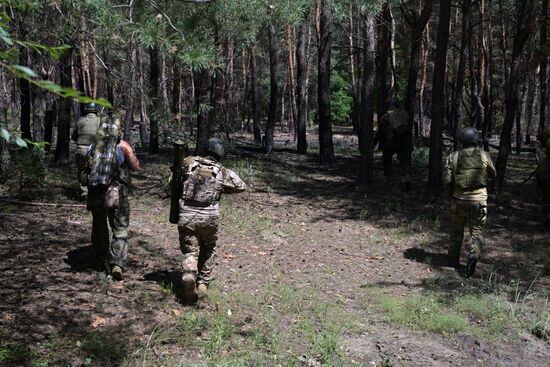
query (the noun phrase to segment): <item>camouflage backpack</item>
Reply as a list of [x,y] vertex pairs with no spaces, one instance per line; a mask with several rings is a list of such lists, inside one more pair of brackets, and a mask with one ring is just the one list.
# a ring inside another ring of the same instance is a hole
[[119,172],[119,166],[116,152],[117,146],[120,141],[120,119],[115,119],[111,122],[109,118],[103,118],[96,136],[96,140],[89,154],[89,167],[88,188],[91,190],[103,191],[107,189],[111,183],[117,176]]
[[188,201],[203,205],[209,205],[219,200],[219,195],[222,190],[221,182],[218,176],[221,174],[222,166],[216,162],[199,157],[192,157],[186,165],[186,178],[183,184],[183,189],[182,198],[186,201]]
[[454,163],[455,168],[454,177],[454,184],[455,188],[464,189],[477,189],[487,187],[487,182],[488,180],[487,173],[482,157],[482,151],[476,147],[471,155],[464,149],[460,150],[456,156],[456,160]]

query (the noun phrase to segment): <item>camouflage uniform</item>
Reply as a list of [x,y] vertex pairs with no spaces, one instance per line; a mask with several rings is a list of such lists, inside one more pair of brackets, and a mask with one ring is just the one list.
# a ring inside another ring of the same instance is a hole
[[213,175],[215,179],[214,192],[210,193],[214,199],[210,204],[186,199],[186,192],[193,191],[188,178],[184,183],[183,195],[179,202],[180,210],[178,226],[180,247],[183,254],[182,265],[184,275],[189,273],[194,275],[198,284],[202,283],[208,285],[211,280],[211,272],[215,261],[216,247],[220,210],[219,205],[219,198],[222,193],[236,193],[243,192],[246,186],[236,173],[222,166],[213,159],[191,156],[184,159],[183,173],[187,173],[204,163],[216,167]]
[[[119,200],[117,208],[104,208],[105,193],[92,190],[89,191],[87,206],[88,210],[91,211],[93,219],[92,230],[92,244],[98,256],[102,258],[109,253],[108,260],[111,265],[117,265],[124,268],[128,252],[128,232],[130,208],[128,197],[128,189],[129,171],[126,163],[122,163],[117,176],[110,185],[119,185]],[[109,230],[108,223],[112,231],[112,239],[109,245]]]
[[452,215],[451,236],[451,246],[449,250],[449,256],[454,264],[458,266],[462,244],[464,237],[464,227],[468,225],[470,233],[470,240],[469,251],[475,253],[478,259],[481,254],[483,243],[481,232],[486,222],[487,214],[487,179],[494,179],[496,171],[489,154],[481,149],[474,147],[469,147],[454,152],[447,158],[443,174],[443,181],[445,185],[451,185],[452,197],[451,211]]
[[538,163],[536,171],[537,182],[542,193],[543,217],[544,224],[546,227],[550,227],[550,128],[546,128],[541,141],[545,151],[541,149],[537,149],[537,157]]
[[399,109],[394,109],[389,111],[380,119],[379,126],[379,137],[383,152],[383,159],[384,175],[389,181],[392,176],[392,160],[395,153],[397,155],[402,172],[402,180],[409,188],[410,184],[411,144],[411,131],[409,123],[409,117],[406,111]]
[[73,140],[75,140],[77,145],[75,155],[75,161],[77,172],[77,178],[79,182],[79,193],[81,197],[85,197],[88,192],[87,186],[83,182],[82,176],[87,164],[87,154],[89,146],[95,142],[95,136],[100,124],[100,118],[94,113],[88,113],[88,114],[80,118],[78,122],[75,130],[73,133]]

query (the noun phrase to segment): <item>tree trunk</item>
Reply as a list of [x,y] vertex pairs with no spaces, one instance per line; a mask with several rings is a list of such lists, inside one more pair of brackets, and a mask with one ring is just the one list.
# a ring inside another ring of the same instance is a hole
[[250,48],[250,57],[251,79],[252,108],[253,120],[253,126],[254,140],[256,144],[261,144],[261,98],[259,82],[260,76],[257,59],[256,50],[256,44],[254,43]]
[[206,154],[207,142],[211,135],[210,115],[213,111],[213,109],[208,110],[201,105],[208,104],[214,99],[214,91],[215,79],[210,74],[209,70],[202,70],[198,76],[196,86],[197,104],[197,121],[196,144],[195,154],[201,156]]
[[533,127],[539,99],[539,86],[537,78],[537,73],[541,71],[539,66],[530,81],[530,85],[531,85],[529,89],[530,93],[528,100],[531,101],[531,106],[530,104],[527,120],[527,125],[525,135],[525,142],[527,145],[531,144],[531,136],[533,133]]
[[309,14],[306,14],[304,20],[299,24],[297,34],[296,54],[297,70],[297,121],[296,125],[297,145],[297,152],[300,154],[307,154],[307,149],[306,129],[307,121],[308,97],[308,75],[306,47],[306,38],[307,28],[309,28]]
[[131,142],[131,135],[133,123],[133,117],[135,101],[135,95],[134,90],[137,58],[137,52],[135,43],[132,40],[130,43],[129,58],[130,62],[129,64],[128,79],[128,83],[126,91],[127,95],[128,101],[126,108],[126,113],[124,123],[124,140]]
[[451,134],[453,137],[454,149],[457,150],[459,148],[458,133],[461,118],[463,93],[465,78],[466,68],[468,57],[468,47],[471,29],[471,0],[462,0],[462,13],[461,42],[458,67],[454,89],[451,104],[451,120],[449,125]]
[[419,95],[419,108],[418,115],[419,135],[422,136],[424,135],[424,114],[425,116],[424,106],[425,102],[424,101],[425,91],[428,80],[428,74],[429,52],[431,46],[430,43],[430,33],[429,22],[426,26],[425,39],[422,43],[421,60],[422,65],[421,80]]
[[439,192],[442,187],[442,128],[444,120],[445,112],[444,108],[445,104],[445,78],[447,59],[447,53],[451,11],[451,0],[442,0],[440,3],[439,16],[439,20],[437,36],[437,44],[435,53],[432,98],[432,115],[430,139],[429,164],[429,187],[434,192]]
[[[72,101],[68,98],[60,98],[59,103],[59,116],[57,130],[57,143],[54,158],[54,163],[58,165],[66,165],[69,161],[69,146],[71,122],[71,109]],[[63,87],[72,87],[72,48],[61,56],[60,61],[60,85]]]
[[349,13],[349,27],[348,31],[349,43],[350,66],[351,78],[352,112],[352,125],[354,133],[359,134],[360,116],[360,92],[357,69],[358,69],[356,64],[357,60],[355,56],[354,37],[355,39],[355,27],[353,22],[355,15],[355,5],[350,4]]
[[143,55],[141,47],[137,46],[137,63],[139,71],[138,81],[140,100],[140,124],[139,128],[140,138],[140,144],[143,149],[148,148],[147,127],[148,123],[147,104],[146,106],[145,95],[146,91],[145,90],[144,74],[143,59]]
[[545,128],[545,124],[548,118],[548,113],[547,109],[548,105],[548,61],[549,57],[548,34],[548,0],[542,0],[542,11],[540,15],[540,71],[539,75],[540,97],[539,127],[538,132],[541,137]]
[[289,132],[294,130],[294,139],[296,142],[296,126],[297,116],[296,93],[296,82],[295,78],[296,62],[296,55],[295,48],[293,44],[294,32],[294,28],[288,24],[287,29],[288,57],[288,85],[289,107],[289,115],[288,128]]
[[409,115],[410,121],[410,127],[414,128],[415,136],[418,137],[418,125],[414,124],[415,105],[418,74],[420,63],[420,55],[423,32],[430,17],[432,9],[433,0],[424,0],[421,12],[412,25],[411,36],[410,40],[411,44],[406,91],[405,98],[405,109]]
[[[228,132],[232,130],[235,124],[235,115],[234,86],[234,49],[233,38],[229,37],[226,43],[226,53],[227,61],[225,75],[225,93],[224,97],[225,101],[225,131]],[[227,134],[227,138],[229,138],[229,134]]]
[[526,113],[527,102],[528,90],[528,85],[527,80],[521,83],[520,91],[519,89],[518,93],[519,107],[516,113],[516,153],[517,155],[521,154],[521,151],[523,143],[523,139],[522,128],[525,124],[524,124]]
[[388,70],[388,60],[391,49],[391,31],[389,27],[391,20],[390,6],[388,2],[384,2],[379,18],[379,23],[377,27],[378,31],[378,49],[376,67],[376,76],[378,87],[378,95],[377,112],[378,122],[381,118],[388,110],[389,93],[390,93],[387,82]]
[[45,147],[45,151],[48,152],[50,151],[52,142],[53,134],[53,127],[55,119],[55,111],[53,106],[51,109],[47,109],[45,113],[44,120],[44,125],[45,129],[44,136],[44,142],[48,143]]
[[106,66],[105,71],[105,81],[106,85],[107,97],[108,101],[113,105],[115,105],[114,96],[114,89],[113,82],[111,76],[110,54],[108,48],[105,48],[103,58]]
[[160,110],[159,95],[159,74],[160,70],[159,61],[159,51],[156,45],[149,49],[150,55],[150,72],[149,76],[150,84],[150,97],[152,101],[152,111],[150,119],[150,133],[148,150],[150,154],[157,154],[159,150],[159,114]]
[[270,100],[268,118],[265,136],[265,149],[268,154],[274,149],[274,130],[276,119],[278,99],[278,80],[277,82],[279,50],[277,30],[273,23],[269,25],[269,44],[270,66]]
[[485,70],[486,74],[483,95],[483,103],[485,107],[485,111],[482,132],[482,137],[484,148],[487,152],[489,149],[488,141],[492,132],[492,121],[494,97],[493,52],[493,34],[492,21],[493,17],[492,0],[488,0],[488,12],[487,31],[485,34],[487,40],[486,43],[486,56],[487,64]]
[[189,77],[191,86],[190,87],[189,110],[188,114],[189,134],[192,137],[194,133],[193,128],[193,113],[196,102],[196,87],[194,72],[192,67],[190,67],[189,73],[190,73]]
[[360,161],[360,174],[361,182],[368,185],[373,183],[373,149],[374,135],[373,128],[374,106],[374,88],[375,66],[375,15],[371,12],[367,12],[364,16],[363,41],[363,66],[361,94],[362,103],[361,108],[359,134],[359,145],[361,158]]
[[319,142],[320,158],[321,162],[330,164],[334,163],[334,156],[331,121],[331,102],[330,98],[331,88],[330,80],[331,74],[331,59],[332,37],[332,18],[330,6],[326,0],[320,0],[320,39],[318,51],[318,104],[319,126]]
[[505,116],[503,125],[500,136],[500,146],[496,164],[497,174],[497,188],[499,193],[502,190],[508,158],[511,147],[511,133],[515,117],[516,109],[518,105],[518,88],[521,77],[518,72],[519,67],[521,63],[521,56],[524,46],[530,35],[531,24],[534,19],[534,11],[535,0],[527,0],[518,3],[516,34],[514,38],[513,47],[510,63],[508,78],[505,88]]
[[[31,128],[31,93],[30,84],[28,80],[21,78],[19,78],[20,95],[21,107],[20,126],[23,139],[32,139]],[[20,52],[19,61],[20,65],[24,66],[28,65],[28,51],[26,48],[22,48]]]

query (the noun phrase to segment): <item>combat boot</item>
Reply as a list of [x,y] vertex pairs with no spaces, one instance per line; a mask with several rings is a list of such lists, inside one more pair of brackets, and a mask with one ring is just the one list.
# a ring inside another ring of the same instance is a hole
[[468,256],[468,259],[466,267],[465,276],[468,278],[474,275],[478,259],[477,254],[474,252],[470,252]]
[[183,285],[185,298],[186,300],[189,304],[193,304],[197,302],[198,296],[196,286],[196,277],[194,274],[190,273],[185,273],[182,277],[182,281]]
[[206,284],[201,282],[200,284],[199,282],[197,289],[198,299],[200,300],[204,300],[207,296],[208,289]]
[[124,280],[123,279],[123,272],[121,267],[117,265],[114,265],[111,270],[111,274],[113,278],[114,279],[118,281]]

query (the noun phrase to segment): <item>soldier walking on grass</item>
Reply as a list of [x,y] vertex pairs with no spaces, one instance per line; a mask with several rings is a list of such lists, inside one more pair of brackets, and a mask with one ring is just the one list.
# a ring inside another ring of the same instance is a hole
[[452,196],[451,213],[452,217],[451,236],[450,234],[451,244],[448,254],[453,267],[458,268],[461,248],[464,237],[464,226],[468,227],[470,232],[469,251],[465,275],[469,277],[474,274],[476,265],[481,256],[483,241],[481,233],[487,219],[487,201],[488,195],[487,190],[488,182],[496,177],[496,170],[488,153],[478,147],[479,133],[474,127],[468,127],[460,130],[459,137],[462,144],[462,149],[451,153],[445,163],[443,174],[443,183],[450,186],[450,191]]
[[89,146],[95,142],[96,133],[100,124],[100,119],[98,116],[98,109],[96,103],[89,103],[85,105],[83,110],[84,114],[78,121],[75,129],[73,130],[72,139],[77,145],[75,155],[75,162],[77,170],[77,179],[79,183],[79,197],[84,200],[87,196],[88,192],[87,186],[81,183],[82,179],[81,175],[83,174],[87,164],[87,154]]
[[220,195],[244,192],[246,186],[236,173],[229,169],[223,167],[219,162],[223,159],[225,150],[222,141],[216,138],[210,138],[208,142],[206,157],[189,156],[184,159],[181,172],[182,180],[178,183],[177,167],[174,170],[172,185],[177,185],[175,190],[181,194],[177,203],[179,207],[179,214],[174,220],[178,225],[180,247],[183,254],[182,263],[183,276],[182,280],[186,301],[191,304],[205,298],[211,278],[212,269],[215,262],[216,247],[220,210]]
[[[92,212],[93,219],[92,230],[92,244],[99,258],[108,262],[112,277],[116,280],[122,280],[122,275],[128,251],[128,232],[130,208],[128,198],[129,170],[137,171],[141,170],[140,164],[130,144],[121,139],[120,119],[107,117],[102,120],[94,145],[90,145],[88,152],[87,179],[88,194],[87,209]],[[109,224],[112,231],[112,239],[109,243]]]

